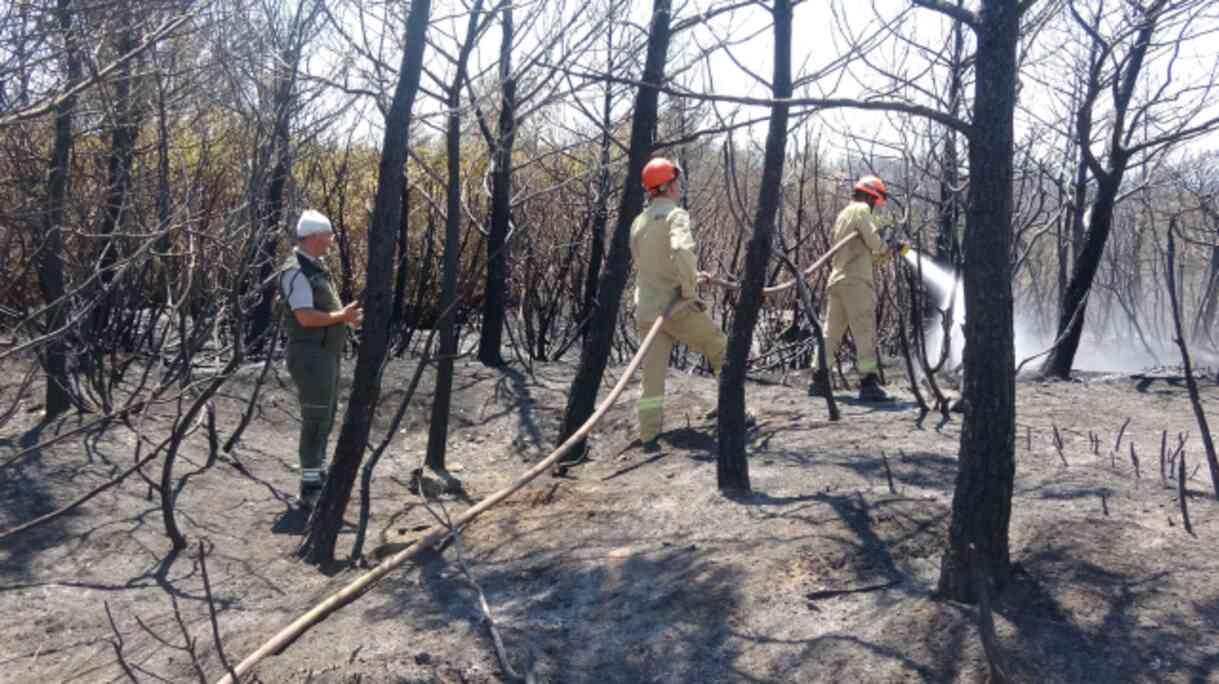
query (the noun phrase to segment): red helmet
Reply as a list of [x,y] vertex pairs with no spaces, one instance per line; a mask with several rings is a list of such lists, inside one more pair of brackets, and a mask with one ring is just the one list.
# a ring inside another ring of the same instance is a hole
[[887,191],[884,182],[876,176],[868,175],[860,178],[856,183],[854,187],[854,192],[862,192],[870,195],[876,199],[876,206],[882,205],[886,200]]
[[647,162],[642,172],[643,187],[652,193],[658,188],[678,178],[680,174],[680,168],[668,158],[658,157]]

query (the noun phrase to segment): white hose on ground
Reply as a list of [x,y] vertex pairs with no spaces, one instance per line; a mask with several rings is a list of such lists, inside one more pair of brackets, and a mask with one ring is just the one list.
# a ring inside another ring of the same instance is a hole
[[[308,630],[333,612],[357,599],[391,571],[426,550],[434,547],[450,535],[448,527],[441,526],[433,529],[409,547],[385,559],[377,566],[330,596],[282,629],[243,660],[220,680],[218,684],[236,684],[235,677],[242,677],[267,656],[279,653]],[[490,508],[503,501],[550,468],[568,451],[583,440],[616,401],[642,362],[644,355],[657,336],[665,321],[680,310],[692,304],[694,300],[679,301],[676,296],[654,323],[627,368],[609,394],[585,423],[549,455],[519,477],[510,485],[496,492],[457,516],[452,523],[454,528],[460,530]]]

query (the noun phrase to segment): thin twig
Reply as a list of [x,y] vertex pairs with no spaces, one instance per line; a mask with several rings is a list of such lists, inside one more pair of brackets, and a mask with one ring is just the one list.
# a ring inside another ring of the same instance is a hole
[[1185,474],[1186,468],[1185,455],[1182,451],[1179,456],[1178,469],[1178,492],[1181,511],[1186,532],[1192,535],[1193,531],[1188,512],[1186,486],[1185,487],[1186,478]]
[[459,531],[452,521],[447,509],[442,502],[436,501],[439,512],[433,506],[423,485],[425,465],[421,464],[419,470],[420,476],[416,481],[416,493],[420,498],[424,507],[440,525],[447,529],[453,542],[458,564],[465,578],[476,591],[479,597],[479,603],[491,636],[496,655],[504,672],[510,680],[518,682],[525,681],[512,667],[495,619],[481,585],[477,582],[465,559]]
[[215,644],[218,656],[225,669],[233,679],[235,684],[239,684],[239,680],[237,675],[225,654],[223,647],[218,624],[217,613],[206,566],[206,553],[204,541],[200,540],[198,557],[203,585]]
[[115,653],[120,666],[130,681],[134,683],[138,684],[139,680],[135,675],[126,661],[123,651],[124,641],[122,636],[115,623],[107,601],[103,602],[105,612],[115,637],[111,642],[112,647]]
[[889,463],[886,454],[882,448],[881,453],[882,460],[884,467],[890,493],[896,496],[897,492],[894,483]]
[[1128,417],[1124,422],[1118,432],[1113,449],[1113,453],[1117,453],[1120,449],[1120,446],[1126,429],[1133,418]]

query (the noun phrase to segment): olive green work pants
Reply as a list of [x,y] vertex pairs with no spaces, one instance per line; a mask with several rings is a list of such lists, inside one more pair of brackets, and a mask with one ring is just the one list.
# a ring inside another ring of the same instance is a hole
[[301,427],[298,452],[301,471],[301,482],[303,486],[321,484],[328,439],[336,416],[341,360],[340,353],[327,350],[315,342],[301,342],[291,341],[287,349],[287,365],[291,376],[298,390],[301,420]]

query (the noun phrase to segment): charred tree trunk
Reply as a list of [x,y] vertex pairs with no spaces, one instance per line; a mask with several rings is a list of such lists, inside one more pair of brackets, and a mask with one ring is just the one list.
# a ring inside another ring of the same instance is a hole
[[247,330],[247,345],[252,353],[260,352],[267,331],[271,325],[275,289],[271,277],[276,267],[276,256],[283,219],[286,187],[291,173],[290,132],[297,66],[300,59],[300,47],[295,46],[280,57],[289,66],[287,71],[279,71],[274,106],[275,117],[271,142],[275,159],[258,223],[259,247],[256,265],[257,280],[252,283],[256,286],[266,285],[259,294],[259,299],[253,310]]
[[[101,294],[90,317],[90,339],[102,349],[109,338],[107,332],[114,295],[110,289],[114,274],[113,269],[118,256],[118,246],[111,237],[120,223],[122,211],[127,200],[130,178],[139,126],[132,96],[132,71],[130,62],[124,62],[115,82],[114,123],[111,133],[111,147],[108,158],[108,192],[98,231],[101,240],[98,284]],[[130,23],[130,10],[124,7],[125,22],[116,46],[118,54],[127,54],[135,48],[136,43]]]
[[399,79],[387,117],[371,225],[368,234],[368,263],[364,301],[366,316],[362,329],[362,341],[353,380],[353,385],[333,461],[321,498],[310,521],[307,535],[296,553],[313,564],[328,564],[333,562],[335,544],[367,444],[374,412],[379,401],[381,369],[388,345],[393,265],[393,243],[401,222],[403,181],[406,161],[406,134],[421,76],[426,33],[430,12],[430,0],[412,0],[406,30],[406,46],[399,71]]
[[[1051,350],[1041,368],[1041,373],[1045,376],[1068,380],[1080,341],[1086,316],[1087,302],[1096,273],[1099,269],[1108,237],[1111,231],[1115,205],[1125,164],[1123,159],[1120,170],[1113,176],[1104,176],[1098,179],[1097,191],[1082,248],[1075,256],[1070,279],[1061,303],[1057,332],[1058,344]],[[1115,153],[1112,159],[1117,159],[1123,155]]]
[[409,243],[409,225],[410,203],[409,179],[404,171],[401,193],[402,212],[396,242],[397,263],[392,307],[391,330],[400,331],[405,335],[406,307],[408,266],[410,262]]
[[[1195,320],[1192,336],[1192,340],[1196,345],[1206,341],[1214,343],[1212,330],[1215,320],[1216,307],[1219,290],[1219,245],[1211,246],[1211,252],[1207,278],[1201,305]],[[1207,217],[1214,221],[1217,229],[1219,229],[1219,216],[1210,207],[1203,207]],[[1216,230],[1218,238],[1219,230]]]
[[1180,298],[1175,270],[1175,238],[1176,222],[1175,218],[1170,221],[1168,233],[1166,264],[1166,277],[1175,332],[1175,341],[1180,351],[1187,388],[1194,414],[1199,427],[1216,497],[1219,500],[1219,461],[1192,369],[1192,365],[1183,327],[1180,308]]
[[476,41],[482,0],[475,0],[469,16],[466,40],[460,51],[447,105],[449,113],[446,137],[448,178],[445,234],[442,281],[441,315],[438,325],[440,332],[440,346],[425,463],[428,468],[438,472],[444,472],[453,380],[454,358],[458,350],[457,323],[457,280],[462,243],[460,233],[462,220],[461,209],[460,148],[461,141],[460,94],[468,59]]
[[[943,264],[950,264],[957,268],[960,264],[960,244],[956,234],[960,215],[960,185],[958,141],[956,131],[950,128],[945,133],[940,190],[940,211],[938,231],[935,244],[937,260]],[[949,88],[949,111],[954,117],[958,115],[963,97],[964,47],[964,28],[959,20],[953,24],[953,48]]]
[[156,76],[157,158],[157,211],[159,235],[157,245],[158,257],[163,260],[158,271],[157,286],[157,299],[163,297],[166,304],[172,305],[170,290],[170,268],[168,255],[172,243],[170,237],[171,199],[169,148],[170,134],[168,116],[168,97],[166,80],[159,68]]
[[[643,190],[639,180],[652,146],[657,123],[658,92],[654,87],[641,86],[637,92],[632,122],[628,165],[614,233],[604,271],[598,280],[596,303],[582,347],[579,366],[569,392],[559,444],[573,434],[592,414],[611,349],[621,299],[630,268],[629,235],[631,223],[643,208]],[[670,36],[671,0],[654,0],[645,65],[641,82],[659,85],[664,81],[664,67]],[[579,444],[572,452],[577,458],[584,452],[585,444]]]
[[[582,331],[586,333],[589,329],[588,319],[596,309],[599,279],[604,258],[605,235],[609,214],[608,208],[610,189],[610,179],[609,172],[612,118],[612,81],[606,80],[603,98],[602,127],[602,135],[600,143],[600,165],[598,177],[598,189],[592,221],[592,234],[588,267],[583,288]],[[607,53],[609,61],[608,70],[613,70],[613,30],[607,33]]]
[[[777,104],[771,109],[754,230],[746,248],[745,269],[739,297],[735,307],[722,374],[719,383],[717,437],[717,485],[722,492],[749,492],[750,486],[746,449],[745,402],[745,383],[746,366],[762,301],[767,267],[771,255],[776,219],[782,200],[782,177],[785,154],[789,108],[788,104]],[[792,5],[790,0],[776,0],[772,13],[774,20],[774,64],[773,93],[776,100],[790,98],[792,92],[791,71]]]
[[494,158],[494,172],[492,182],[491,224],[487,242],[488,257],[484,309],[478,357],[485,366],[496,367],[505,365],[501,350],[509,292],[508,275],[508,238],[511,216],[511,174],[515,127],[515,81],[511,69],[511,53],[514,36],[511,4],[505,4],[501,11],[503,28],[500,56],[501,104]]
[[[1056,337],[1057,343],[1043,362],[1041,372],[1043,376],[1068,379],[1077,353],[1086,316],[1087,301],[1111,231],[1117,199],[1123,177],[1132,156],[1126,145],[1126,117],[1147,51],[1151,45],[1159,13],[1167,0],[1159,0],[1143,10],[1143,21],[1127,60],[1122,64],[1114,99],[1114,118],[1110,135],[1107,169],[1103,167],[1091,150],[1092,109],[1103,86],[1100,77],[1102,67],[1108,63],[1110,52],[1108,46],[1094,53],[1084,101],[1078,113],[1076,126],[1081,157],[1097,181],[1096,197],[1088,216],[1087,231],[1074,258],[1071,277],[1059,308],[1059,318]],[[1077,178],[1077,201],[1084,192]],[[1076,206],[1076,212],[1082,212],[1082,206]]]
[[[70,181],[70,167],[73,145],[73,119],[77,97],[71,96],[63,99],[55,108],[53,149],[48,179],[46,212],[43,219],[44,239],[37,266],[41,294],[48,305],[46,330],[54,335],[47,344],[43,362],[46,374],[45,416],[49,419],[67,412],[72,407],[67,370],[67,345],[64,328],[68,319],[68,303],[65,299],[64,252],[65,204]],[[73,26],[71,0],[57,0],[56,18],[64,43],[65,90],[69,90],[80,81],[82,69],[79,55],[77,30]]]
[[1014,109],[1016,105],[1017,49],[1020,32],[1020,8],[1008,0],[983,0],[976,23],[977,59],[973,128],[969,148],[970,183],[964,245],[966,306],[964,364],[964,398],[969,406],[963,424],[948,546],[942,561],[938,590],[949,598],[971,602],[978,598],[973,565],[998,588],[1010,578],[1009,526],[1014,479],[1015,419],[1014,341],[1010,248],[1012,242]]

